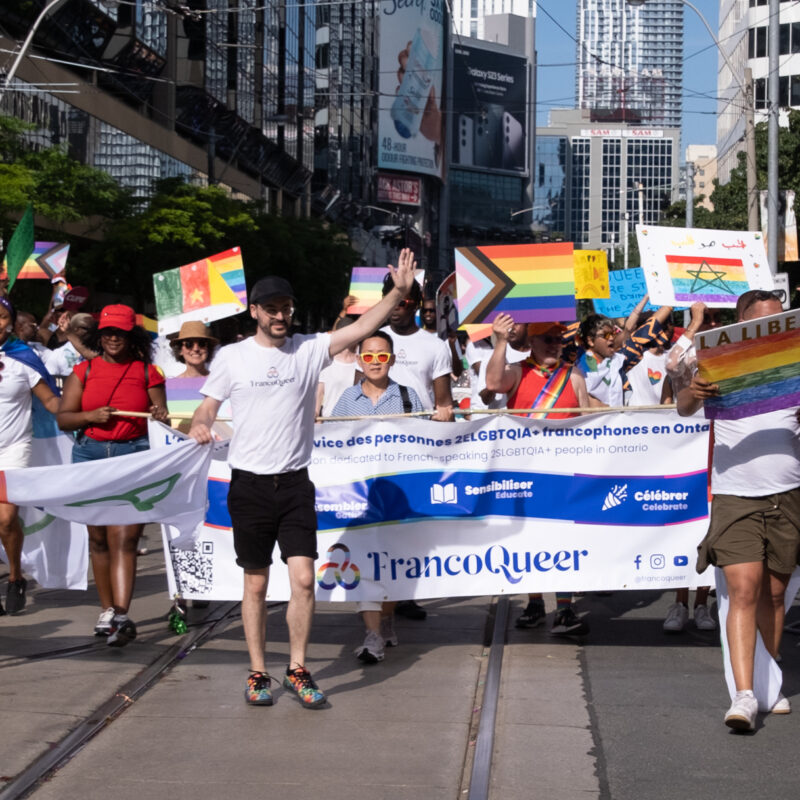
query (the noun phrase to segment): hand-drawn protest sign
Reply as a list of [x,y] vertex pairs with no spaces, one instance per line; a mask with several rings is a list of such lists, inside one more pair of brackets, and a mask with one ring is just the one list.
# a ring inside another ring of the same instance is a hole
[[153,281],[158,321],[158,332],[163,335],[176,332],[184,321],[199,320],[206,323],[242,312],[247,308],[245,279],[240,248],[236,247],[185,266],[154,274]]
[[800,405],[800,311],[794,310],[771,316],[759,318],[699,333],[695,337],[699,373],[705,380],[719,385],[720,395],[704,401],[706,418],[735,419]]
[[574,258],[575,286],[575,299],[586,299],[601,298],[608,299],[610,295],[607,256],[604,251],[596,250],[575,250],[573,254]]
[[459,318],[462,326],[478,323],[491,323],[500,312],[510,314],[516,322],[541,322],[571,320],[575,318],[573,243],[553,243],[548,244],[506,245],[456,248],[455,252]]
[[651,302],[657,305],[688,306],[695,302],[702,302],[711,307],[735,307],[737,297],[749,289],[773,289],[774,283],[767,261],[762,233],[648,226],[637,225],[636,230],[640,253]]
[[[622,270],[613,270],[609,272],[610,299],[594,299],[593,303],[596,313],[601,314],[610,318],[627,317],[640,300],[647,294],[647,286],[642,269],[638,267]],[[648,303],[644,310],[653,310],[654,306]]]

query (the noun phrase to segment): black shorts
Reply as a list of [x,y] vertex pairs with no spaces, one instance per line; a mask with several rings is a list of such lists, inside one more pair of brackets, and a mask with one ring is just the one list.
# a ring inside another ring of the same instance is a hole
[[314,559],[318,558],[316,533],[315,488],[306,469],[277,475],[261,475],[233,468],[227,503],[232,522],[234,545],[238,565],[245,569],[262,569],[271,566],[274,546],[277,540],[280,547],[281,559],[285,562],[291,556],[306,556]]

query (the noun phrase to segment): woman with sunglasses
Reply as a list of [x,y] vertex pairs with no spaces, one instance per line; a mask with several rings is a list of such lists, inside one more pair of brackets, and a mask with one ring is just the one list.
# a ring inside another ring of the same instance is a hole
[[[187,321],[182,324],[180,330],[170,344],[175,359],[185,365],[185,370],[175,377],[166,379],[166,393],[172,413],[192,414],[204,398],[200,391],[209,373],[209,365],[213,357],[213,350],[219,342],[201,321]],[[191,424],[191,419],[178,420],[177,429],[188,433]]]
[[[389,372],[395,361],[392,336],[381,330],[365,338],[359,345],[358,366],[363,375],[363,379],[343,392],[333,411],[333,416],[363,416],[408,413],[422,411],[424,407],[414,389],[399,384],[389,378]],[[364,663],[376,663],[384,659],[384,646],[397,646],[398,640],[394,630],[394,613],[396,602],[374,602],[362,601],[357,604],[357,609],[362,615],[366,630],[365,642],[355,650],[356,657]]]
[[[151,340],[149,334],[136,323],[133,309],[124,305],[109,305],[102,310],[96,333],[88,346],[102,355],[75,366],[65,383],[58,423],[61,430],[77,432],[72,457],[74,463],[120,456],[148,449],[147,418],[115,415],[117,409],[138,412],[149,411],[154,419],[165,421],[168,417],[163,373],[152,363]],[[102,609],[94,629],[95,636],[107,636],[109,646],[121,647],[136,638],[136,626],[127,616],[135,584],[137,549],[143,526],[139,525],[89,525],[89,548],[93,571]]]
[[[57,413],[59,401],[54,392],[55,386],[38,356],[25,344],[13,335],[17,312],[7,298],[0,296],[0,470],[25,468],[30,464],[32,441],[33,396],[52,414]],[[27,582],[22,574],[21,561],[23,538],[17,505],[0,501],[0,539],[9,568],[9,579],[6,597],[6,610],[0,602],[0,615],[17,613],[25,607]]]

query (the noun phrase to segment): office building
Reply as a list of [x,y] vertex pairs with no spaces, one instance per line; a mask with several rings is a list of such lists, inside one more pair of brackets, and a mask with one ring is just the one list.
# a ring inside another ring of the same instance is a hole
[[577,4],[576,47],[576,106],[591,111],[591,122],[623,121],[653,126],[680,127],[683,59],[683,3],[679,0],[651,0],[640,6],[628,5],[625,0],[580,0]]
[[534,227],[540,236],[570,240],[580,249],[604,249],[621,245],[626,227],[633,234],[635,223],[658,224],[661,213],[671,202],[678,179],[680,129],[636,126],[626,122],[607,123],[601,126],[593,123],[591,111],[585,110],[552,110],[549,125],[536,131],[536,157],[534,167]]
[[491,15],[510,14],[520,17],[536,18],[536,0],[453,0],[451,5],[453,18],[454,41],[458,41],[458,37],[475,37],[481,39],[490,39],[486,34],[485,17]]
[[[767,81],[769,69],[768,46],[769,9],[767,0],[721,0],[719,15],[720,24],[719,41],[734,69],[735,75],[720,55],[717,92],[718,99],[717,134],[718,172],[721,183],[727,183],[732,169],[738,165],[738,153],[744,150],[745,116],[743,111],[746,106],[745,87],[745,69],[752,69],[755,116],[756,124],[768,120]],[[779,35],[779,104],[784,123],[788,107],[800,108],[800,4],[783,0],[780,4]]]

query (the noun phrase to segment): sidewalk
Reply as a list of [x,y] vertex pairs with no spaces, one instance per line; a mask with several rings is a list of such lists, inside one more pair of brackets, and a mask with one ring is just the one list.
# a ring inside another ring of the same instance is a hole
[[[352,604],[319,606],[309,653],[309,669],[330,698],[328,708],[309,710],[280,688],[273,707],[247,707],[242,696],[248,663],[239,618],[183,660],[31,796],[38,799],[74,797],[141,800],[141,796],[194,800],[248,798],[265,794],[281,800],[301,800],[317,794],[333,800],[362,796],[389,800],[463,798],[462,778],[477,712],[475,696],[487,652],[482,645],[490,599],[484,598],[425,601],[429,616],[425,622],[398,620],[399,648],[387,649],[384,663],[363,666],[351,653],[363,638],[363,628]],[[16,732],[0,744],[0,776],[13,777],[179,639],[167,630],[165,616],[169,608],[161,551],[143,556],[132,615],[139,627],[139,639],[124,649],[112,649],[89,635],[98,611],[92,586],[87,593],[33,590],[30,606],[22,615],[0,619],[0,669],[6,730]],[[512,631],[505,652],[491,796],[508,800],[528,800],[533,782],[548,790],[544,796],[563,798],[597,796],[591,738],[575,645],[532,644],[525,636]],[[268,620],[268,667],[274,676],[283,674],[288,651],[284,606],[271,609]],[[29,660],[24,656],[88,643],[92,651],[55,659]],[[570,775],[553,774],[547,767],[566,755],[572,760]],[[190,609],[190,622],[215,613]]]

